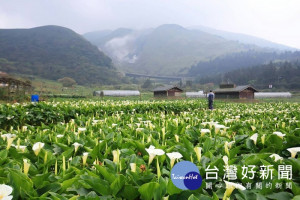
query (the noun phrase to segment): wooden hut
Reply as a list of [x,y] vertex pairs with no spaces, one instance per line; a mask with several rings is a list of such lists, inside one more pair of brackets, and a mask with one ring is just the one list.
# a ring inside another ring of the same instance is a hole
[[181,94],[183,91],[183,90],[176,86],[169,85],[167,86],[158,87],[153,90],[154,94],[154,97],[174,97],[181,96]]
[[11,77],[5,74],[1,73],[0,76],[0,99],[9,99],[13,97],[20,96],[24,96],[26,93],[27,92],[31,91],[32,87],[30,83],[28,82],[21,81],[17,79]]
[[215,98],[224,99],[254,99],[254,93],[259,91],[257,90],[251,86],[250,85],[236,86],[233,84],[222,84],[221,86],[220,84],[220,89],[214,90],[215,96]]

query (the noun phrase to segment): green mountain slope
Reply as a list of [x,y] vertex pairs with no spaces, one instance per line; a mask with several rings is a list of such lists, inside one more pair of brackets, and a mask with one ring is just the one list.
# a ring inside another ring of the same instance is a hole
[[110,33],[97,39],[95,36],[91,39],[88,35],[83,35],[88,39],[109,55],[122,70],[134,73],[157,75],[163,75],[176,76],[186,74],[191,66],[201,61],[206,61],[225,54],[244,51],[251,49],[260,49],[253,45],[248,45],[242,44],[236,41],[230,41],[218,36],[197,30],[189,30],[177,25],[163,25],[154,29],[139,31],[128,31],[128,34],[121,34],[116,37],[112,37]]
[[118,74],[112,64],[111,59],[101,52],[94,46],[80,35],[69,29],[57,26],[44,26],[30,29],[0,29],[0,71],[4,71],[8,73],[29,74],[39,76],[48,79],[56,80],[66,76],[74,78],[79,84],[94,83],[114,83],[118,78]]

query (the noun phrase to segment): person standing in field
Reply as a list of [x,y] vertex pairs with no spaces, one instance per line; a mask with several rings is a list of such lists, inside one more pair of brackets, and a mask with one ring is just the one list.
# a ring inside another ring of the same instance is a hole
[[214,96],[215,96],[213,92],[212,91],[211,89],[210,92],[208,94],[208,106],[210,110],[213,110],[213,106]]

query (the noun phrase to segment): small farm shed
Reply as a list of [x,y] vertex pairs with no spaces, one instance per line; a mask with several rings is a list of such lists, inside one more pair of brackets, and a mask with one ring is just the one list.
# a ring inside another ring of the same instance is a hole
[[31,83],[22,81],[14,78],[7,75],[0,74],[0,94],[1,98],[5,99],[8,98],[13,95],[16,96],[21,95],[25,95],[27,91],[28,92],[31,91],[32,88]]
[[293,95],[289,92],[258,92],[254,94],[255,98],[291,98],[292,96]]
[[168,85],[169,86],[164,86],[155,88],[153,91],[154,93],[154,97],[165,97],[176,96],[180,96],[183,91],[183,90],[176,86]]
[[134,96],[140,96],[140,92],[136,90],[103,90],[101,91],[94,91],[93,96],[110,96],[117,97]]
[[250,85],[236,86],[233,84],[221,84],[220,87],[221,88],[214,91],[215,95],[216,98],[227,99],[254,99],[254,93],[259,91],[257,90],[251,86]]

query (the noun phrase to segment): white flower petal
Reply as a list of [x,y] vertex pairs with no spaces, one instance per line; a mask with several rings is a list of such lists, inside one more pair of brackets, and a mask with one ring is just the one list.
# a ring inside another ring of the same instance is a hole
[[270,157],[275,159],[275,162],[279,161],[277,160],[281,160],[284,158],[282,157],[277,154],[273,154],[271,155],[270,156]]
[[240,184],[226,181],[224,181],[226,185],[226,188],[228,188],[232,187],[236,189],[242,190],[246,190],[246,188]]
[[8,196],[12,193],[13,189],[12,187],[4,184],[0,184],[0,198],[1,196],[4,197],[3,199]]
[[178,152],[173,152],[171,153],[167,153],[167,156],[171,159],[179,159],[183,157],[182,154],[181,154]]

